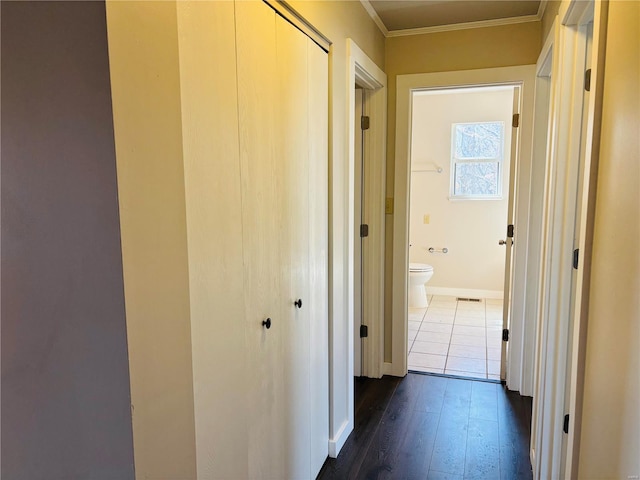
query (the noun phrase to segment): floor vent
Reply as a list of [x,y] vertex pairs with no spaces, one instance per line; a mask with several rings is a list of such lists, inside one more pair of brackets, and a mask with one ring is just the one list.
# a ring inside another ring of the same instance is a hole
[[471,298],[457,297],[457,301],[474,302],[481,302],[481,299],[475,298]]

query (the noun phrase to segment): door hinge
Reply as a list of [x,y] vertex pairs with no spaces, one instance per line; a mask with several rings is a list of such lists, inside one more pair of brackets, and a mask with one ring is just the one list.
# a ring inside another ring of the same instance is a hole
[[514,226],[513,224],[509,224],[507,228],[507,237],[509,238],[513,238],[514,236]]
[[370,127],[370,117],[368,116],[362,116],[361,119],[361,129],[364,130],[368,130]]
[[564,415],[563,428],[564,433],[568,434],[569,432],[569,423],[570,415],[568,414]]
[[503,329],[502,334],[502,341],[508,342],[509,340],[509,330],[507,329]]
[[579,249],[575,249],[573,252],[573,267],[574,269],[578,269],[579,257]]
[[360,338],[364,338],[368,337],[368,326],[364,325],[361,325],[360,328]]
[[512,127],[516,128],[519,127],[519,123],[520,115],[519,113],[515,113],[514,115],[513,113],[512,123]]
[[368,237],[369,233],[369,228],[368,224],[361,224],[360,227],[360,236],[361,238]]
[[586,91],[590,91],[591,83],[591,69],[589,69],[585,71],[584,87]]

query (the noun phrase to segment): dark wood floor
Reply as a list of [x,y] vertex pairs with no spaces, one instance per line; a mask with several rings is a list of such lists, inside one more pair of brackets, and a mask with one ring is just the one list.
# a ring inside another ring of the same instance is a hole
[[517,480],[532,478],[529,450],[531,415],[531,398],[507,391],[501,384],[410,373],[405,378],[387,377],[377,380],[361,378],[356,379],[356,425],[337,459],[328,459],[319,474],[318,479],[495,479]]

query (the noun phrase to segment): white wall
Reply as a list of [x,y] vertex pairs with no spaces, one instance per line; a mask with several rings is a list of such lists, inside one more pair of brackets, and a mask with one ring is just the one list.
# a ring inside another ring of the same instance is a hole
[[[487,290],[499,292],[503,290],[505,253],[504,247],[498,245],[498,240],[505,236],[508,196],[509,160],[513,95],[513,87],[502,87],[498,90],[491,88],[481,92],[476,91],[435,94],[416,94],[413,99],[411,157],[412,166],[410,208],[410,262],[428,263],[434,267],[434,275],[426,287]],[[451,123],[503,121],[505,125],[505,139],[503,169],[503,196],[501,200],[449,200],[451,165]],[[422,164],[432,168],[434,163],[443,168],[441,173],[416,171]],[[429,247],[448,248],[449,254],[432,254],[427,251]],[[429,224],[424,223],[424,215],[429,215]]]

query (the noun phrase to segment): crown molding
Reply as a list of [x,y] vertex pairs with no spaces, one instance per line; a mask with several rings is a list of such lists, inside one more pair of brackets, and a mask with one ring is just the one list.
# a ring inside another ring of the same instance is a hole
[[541,0],[537,14],[538,19],[541,20],[543,16],[548,3],[548,0]]
[[427,27],[399,30],[393,30],[388,32],[387,37],[396,37],[436,33],[461,30],[500,26],[509,25],[539,21],[537,14],[531,15],[481,21]]
[[387,37],[389,33],[388,29],[386,27],[369,1],[370,0],[359,0],[367,12],[376,24],[385,37]]
[[369,0],[359,0],[363,6],[385,37],[396,37],[417,35],[470,29],[499,26],[541,21],[548,2],[548,0],[541,0],[538,11],[535,15],[531,15],[479,21],[442,25],[427,27],[397,30],[388,30],[371,4]]

